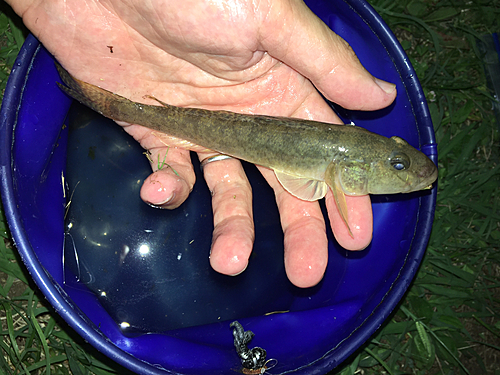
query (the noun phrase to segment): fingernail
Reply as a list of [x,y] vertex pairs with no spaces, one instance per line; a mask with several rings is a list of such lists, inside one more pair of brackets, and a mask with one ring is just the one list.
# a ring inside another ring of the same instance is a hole
[[172,193],[169,197],[164,200],[165,201],[159,202],[154,204],[150,202],[146,202],[148,205],[154,208],[157,208],[162,209],[167,208],[169,202],[172,201],[175,196],[175,193]]
[[240,271],[234,274],[227,275],[230,276],[237,276],[241,274],[247,269],[248,265],[248,262],[247,265]]
[[380,88],[385,92],[388,94],[392,94],[395,90],[397,85],[375,78],[375,81]]

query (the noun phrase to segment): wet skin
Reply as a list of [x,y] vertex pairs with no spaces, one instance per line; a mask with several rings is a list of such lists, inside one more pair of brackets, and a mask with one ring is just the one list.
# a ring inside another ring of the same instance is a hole
[[[132,0],[85,1],[7,0],[30,30],[71,74],[77,78],[104,88],[134,101],[144,101],[143,95],[147,93],[165,102],[178,106],[303,118],[336,123],[341,122],[321,97],[316,88],[328,99],[350,109],[373,110],[385,107],[394,100],[396,93],[394,85],[375,79],[361,65],[347,43],[332,32],[299,0],[266,0],[258,2],[244,0],[198,1],[154,0],[147,2]],[[213,269],[226,274],[236,274],[245,270],[253,243],[253,218],[251,210],[251,189],[238,160],[227,160],[208,164],[203,175],[213,193],[214,235],[210,258]],[[322,278],[327,262],[327,243],[324,220],[318,204],[297,199],[284,190],[271,170],[260,168],[275,193],[285,237],[285,264],[290,281],[303,288],[314,285]],[[188,195],[194,183],[194,175],[188,151],[178,148],[169,150],[166,162],[178,172],[179,177],[169,169],[157,170],[156,161],[152,166],[154,173],[144,182],[141,195],[146,202],[168,208],[178,207]],[[335,237],[344,248],[358,250],[368,246],[372,235],[372,216],[369,196],[346,197],[348,215],[354,238],[350,236],[337,210],[332,195],[327,193],[326,202]],[[163,159],[168,148],[146,128],[135,124],[121,123],[130,134],[152,153],[152,160]],[[200,153],[201,160],[214,154]]]

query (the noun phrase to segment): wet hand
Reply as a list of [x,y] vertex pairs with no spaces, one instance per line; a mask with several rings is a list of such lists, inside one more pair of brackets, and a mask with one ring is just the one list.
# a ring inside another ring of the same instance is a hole
[[[22,16],[25,23],[62,65],[76,78],[97,85],[135,101],[158,104],[143,96],[151,95],[169,104],[248,113],[297,117],[335,123],[341,123],[315,88],[329,99],[349,109],[373,110],[387,106],[395,99],[395,86],[375,79],[362,67],[348,44],[332,32],[299,0],[265,0],[257,3],[247,0],[198,1],[154,0],[147,2],[135,0],[69,0],[62,2],[43,0],[8,0],[15,11]],[[213,195],[214,231],[210,260],[213,268],[221,273],[233,275],[245,270],[252,249],[254,236],[250,186],[239,161],[231,159],[209,163],[204,170],[204,176]],[[259,168],[274,190],[285,236],[285,263],[288,276],[295,285],[306,287],[314,285],[321,280],[327,263],[327,244],[325,222],[317,202],[306,202],[293,197],[283,189],[270,170]],[[134,124],[120,124],[150,152],[154,172],[144,183],[140,196],[149,204],[175,209],[186,199],[195,183],[195,179],[188,150],[168,146],[148,129]],[[340,217],[330,191],[326,197],[326,203],[333,231],[340,245],[350,250],[358,250],[368,246],[372,235],[372,217],[369,196],[347,197],[352,238]],[[157,159],[164,161],[172,168],[158,168]],[[202,160],[214,154],[199,153]]]

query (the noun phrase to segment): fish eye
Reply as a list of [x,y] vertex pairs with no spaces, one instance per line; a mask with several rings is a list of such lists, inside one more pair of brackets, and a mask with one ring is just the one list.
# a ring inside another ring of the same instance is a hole
[[410,165],[409,159],[406,154],[397,153],[399,154],[394,154],[390,157],[389,161],[392,167],[397,170],[400,171],[408,169]]

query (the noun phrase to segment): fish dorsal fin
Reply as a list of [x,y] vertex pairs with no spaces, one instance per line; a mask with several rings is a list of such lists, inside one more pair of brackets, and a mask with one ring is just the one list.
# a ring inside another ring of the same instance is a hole
[[308,178],[292,176],[283,172],[278,171],[274,171],[278,180],[285,189],[291,194],[300,199],[307,201],[313,201],[318,200],[324,197],[328,190],[328,185],[323,181],[315,180]]
[[350,236],[354,238],[353,234],[349,226],[348,221],[348,214],[347,205],[344,192],[342,189],[341,184],[339,179],[338,166],[332,161],[327,168],[325,175],[325,180],[328,185],[331,189],[333,193],[335,201],[341,217],[346,225]]

